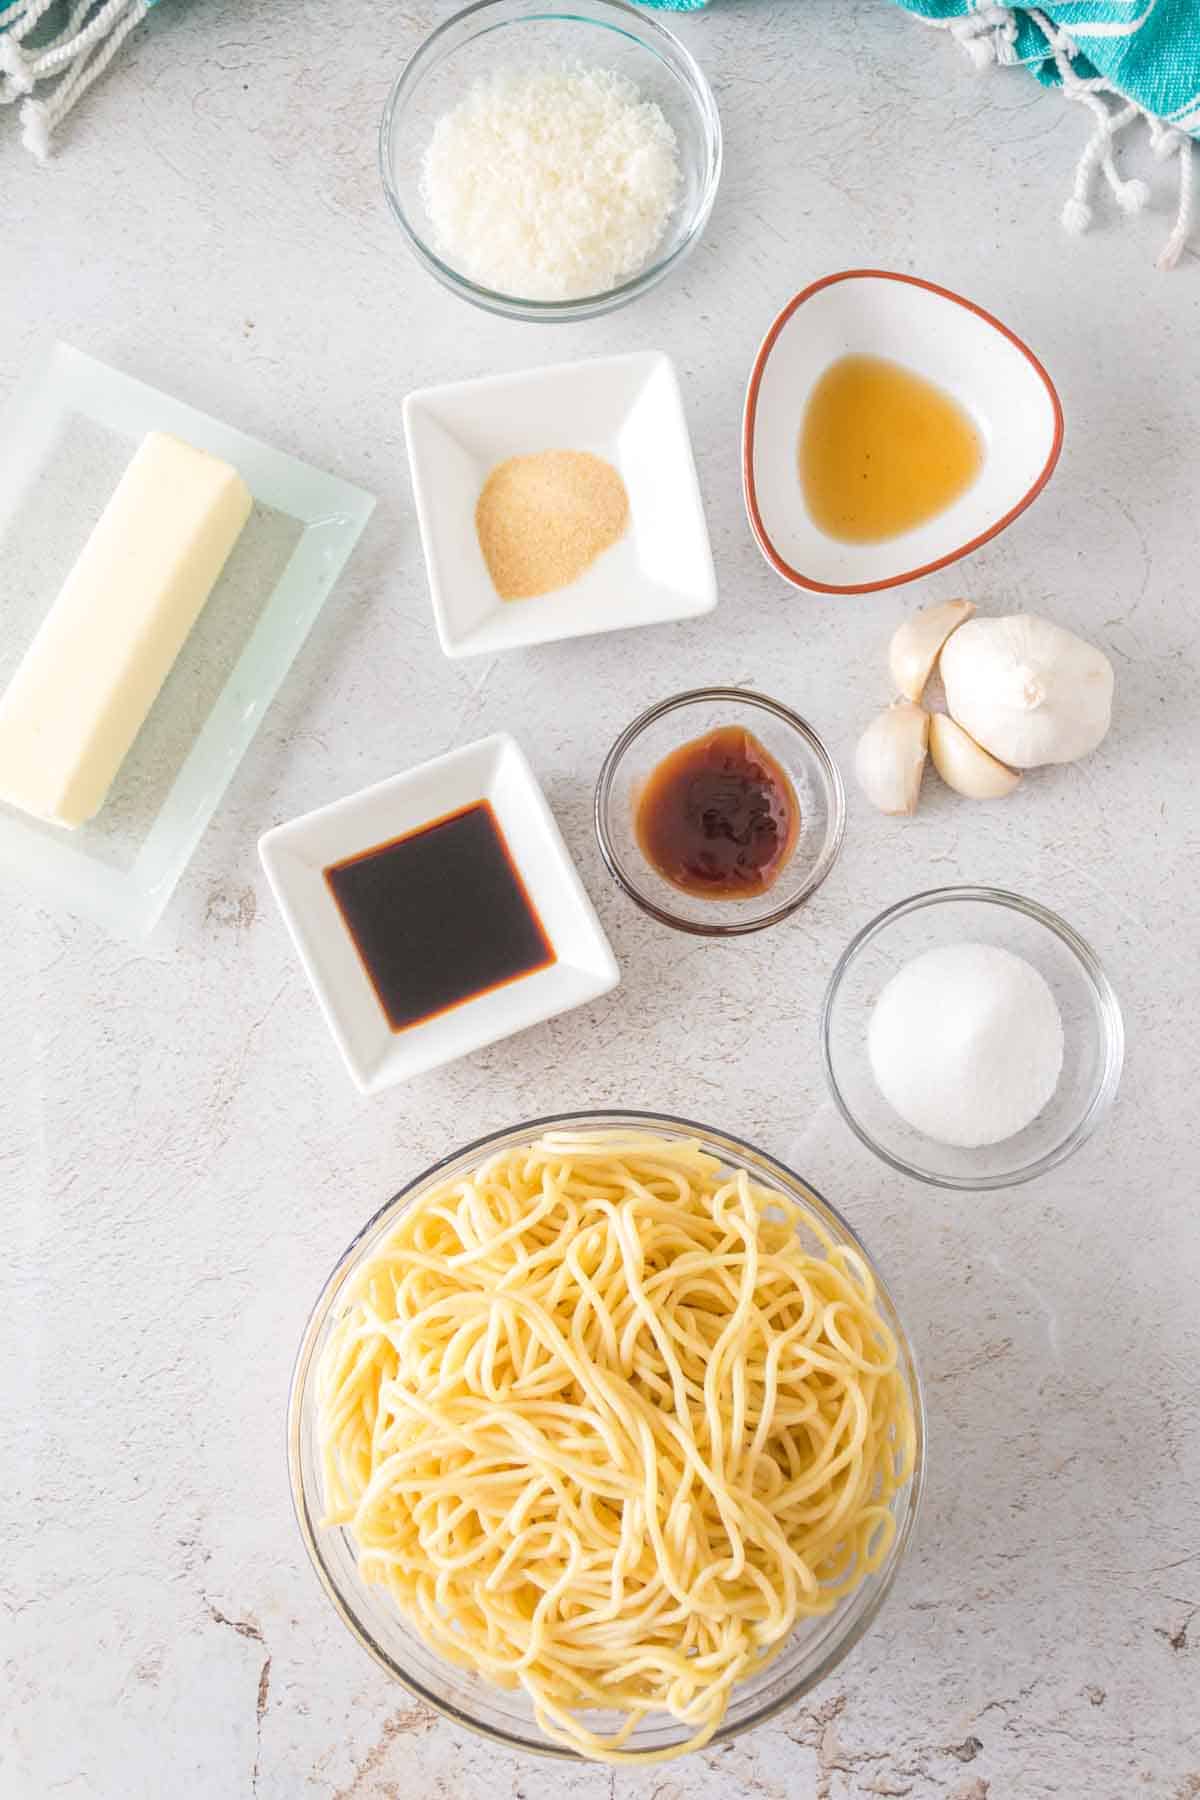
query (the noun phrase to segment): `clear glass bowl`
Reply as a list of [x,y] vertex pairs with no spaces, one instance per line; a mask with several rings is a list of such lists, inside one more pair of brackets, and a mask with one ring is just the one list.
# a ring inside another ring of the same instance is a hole
[[[594,822],[601,853],[611,874],[641,908],[664,924],[698,935],[731,936],[757,931],[780,921],[796,910],[826,878],[839,852],[845,829],[845,795],[840,775],[821,738],[805,720],[780,703],[760,694],[734,688],[713,688],[687,691],[658,703],[636,718],[613,744],[600,771],[595,795]],[[635,808],[642,786],[663,759],[679,747],[721,726],[741,726],[754,735],[789,775],[799,803],[801,829],[792,855],[769,890],[751,898],[715,899],[687,894],[664,879],[644,856],[634,829]]]
[[[1019,1184],[1046,1173],[1079,1149],[1111,1108],[1119,1083],[1123,1059],[1123,1022],[1117,998],[1093,950],[1064,920],[1035,902],[997,888],[960,886],[920,893],[884,911],[855,937],[839,959],[826,992],[821,1023],[824,1064],[833,1099],[857,1138],[894,1169],[934,1185],[961,1190],[984,1190]],[[995,1145],[966,1149],[940,1144],[912,1128],[894,1112],[875,1084],[867,1047],[869,1021],[880,992],[899,968],[926,949],[967,941],[994,944],[1028,960],[1046,979],[1059,1006],[1064,1030],[1064,1062],[1059,1084],[1050,1102],[1025,1130]]]
[[[685,1119],[632,1111],[565,1113],[513,1126],[464,1146],[410,1182],[371,1219],[337,1262],[312,1311],[297,1355],[289,1402],[288,1435],[290,1479],[298,1524],[316,1573],[344,1623],[377,1663],[416,1695],[459,1724],[507,1746],[568,1761],[579,1760],[574,1753],[542,1737],[524,1693],[492,1687],[473,1674],[447,1664],[426,1646],[381,1588],[365,1583],[358,1572],[353,1541],[345,1528],[322,1529],[323,1490],[316,1426],[316,1366],[347,1282],[400,1215],[432,1187],[469,1171],[488,1155],[533,1139],[544,1131],[575,1127],[590,1130],[636,1125],[673,1139],[694,1139],[731,1169],[745,1169],[754,1180],[777,1188],[813,1212],[836,1237],[858,1250],[876,1274],[879,1307],[897,1341],[914,1412],[916,1443],[913,1476],[892,1502],[898,1526],[885,1563],[824,1617],[803,1622],[767,1670],[733,1689],[727,1716],[712,1742],[725,1742],[776,1714],[824,1680],[867,1630],[890,1589],[912,1533],[924,1480],[925,1426],[919,1377],[908,1338],[871,1256],[844,1218],[798,1175],[744,1141]],[[641,1751],[662,1750],[687,1739],[690,1730],[665,1714],[639,1724],[627,1747]],[[612,1719],[593,1714],[598,1729],[611,1729]]]
[[[451,17],[429,36],[404,67],[387,101],[379,133],[381,170],[388,203],[419,261],[451,291],[487,310],[509,317],[544,322],[581,319],[612,310],[652,287],[688,254],[700,237],[712,209],[721,172],[721,130],[714,97],[699,66],[675,36],[645,12],[620,0],[580,0],[568,10],[553,11],[541,0],[482,0]],[[570,300],[540,301],[481,287],[443,258],[434,245],[432,227],[419,190],[422,160],[438,119],[458,102],[476,79],[503,67],[567,62],[608,69],[628,78],[644,100],[656,102],[676,134],[681,178],[680,194],[655,256],[641,270],[610,290]]]

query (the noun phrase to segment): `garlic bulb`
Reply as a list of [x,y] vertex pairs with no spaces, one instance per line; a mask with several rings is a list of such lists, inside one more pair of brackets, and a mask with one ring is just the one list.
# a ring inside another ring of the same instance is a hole
[[1096,747],[1109,729],[1114,672],[1104,653],[1068,631],[1038,617],[1024,614],[970,620],[952,635],[941,653],[940,670],[950,714],[975,740],[1000,761],[1018,769],[1076,760]]
[[856,776],[864,794],[882,812],[892,815],[914,813],[917,806],[929,735],[929,716],[923,709],[906,700],[898,700],[868,726],[858,743],[855,761]]
[[966,797],[985,800],[1007,796],[1019,783],[1021,776],[995,759],[950,718],[943,714],[934,714],[930,719],[929,754],[938,773],[948,786]]
[[895,688],[908,700],[918,703],[940,653],[951,634],[974,614],[975,606],[962,598],[926,607],[902,623],[893,635],[889,649],[889,666]]

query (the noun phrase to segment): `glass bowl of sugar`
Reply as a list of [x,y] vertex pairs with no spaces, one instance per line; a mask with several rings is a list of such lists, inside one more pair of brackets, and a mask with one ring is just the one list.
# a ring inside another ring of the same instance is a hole
[[1113,1105],[1122,1069],[1124,1037],[1120,1003],[1093,949],[1060,917],[1029,898],[989,887],[957,886],[920,893],[886,910],[859,932],[838,960],[825,996],[821,1024],[824,1064],[832,1098],[857,1138],[893,1169],[939,1187],[977,1191],[1016,1185],[1044,1174],[1077,1151]]
[[712,209],[721,171],[721,132],[715,101],[703,73],[679,40],[653,18],[622,0],[579,0],[569,11],[548,9],[544,0],[482,0],[451,17],[428,37],[404,67],[389,96],[379,133],[381,170],[388,203],[419,262],[453,293],[493,313],[532,321],[577,320],[612,310],[649,289],[680,263],[698,241]]

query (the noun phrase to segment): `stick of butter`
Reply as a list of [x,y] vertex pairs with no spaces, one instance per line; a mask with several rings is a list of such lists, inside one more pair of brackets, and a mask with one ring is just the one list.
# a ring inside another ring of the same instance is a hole
[[249,516],[253,499],[232,466],[167,434],[152,432],[144,438],[0,701],[0,798],[38,817],[71,828],[96,814]]

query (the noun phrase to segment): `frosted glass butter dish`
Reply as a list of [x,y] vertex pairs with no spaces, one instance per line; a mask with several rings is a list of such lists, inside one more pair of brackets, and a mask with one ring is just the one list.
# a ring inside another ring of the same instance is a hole
[[251,490],[255,507],[96,818],[72,832],[0,804],[0,869],[35,887],[51,902],[126,935],[143,936],[157,923],[240,760],[373,509],[372,497],[61,343],[18,386],[0,417],[0,465],[6,475],[0,498],[0,692],[6,686],[145,433],[164,430],[233,464]]

